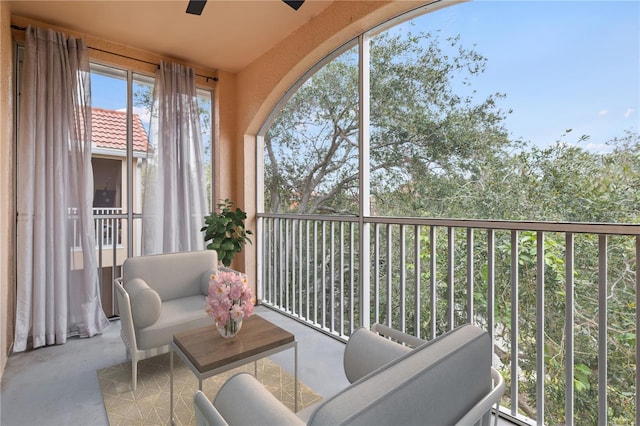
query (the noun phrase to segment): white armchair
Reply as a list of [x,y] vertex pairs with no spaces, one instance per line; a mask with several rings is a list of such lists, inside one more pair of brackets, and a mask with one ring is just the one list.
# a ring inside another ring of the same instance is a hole
[[216,252],[211,250],[174,253],[127,258],[123,265],[122,277],[115,280],[115,284],[121,320],[121,337],[126,348],[127,358],[131,360],[132,370],[132,387],[134,391],[137,386],[137,362],[169,351],[168,345],[174,334],[213,324],[205,311],[205,301],[211,274],[216,271],[218,261]]
[[[504,381],[499,373],[491,367],[492,349],[488,333],[472,325],[465,325],[428,342],[422,343],[414,338],[413,343],[418,344],[414,349],[395,343],[368,330],[362,328],[355,331],[345,349],[345,372],[352,384],[338,394],[296,414],[290,411],[274,397],[249,373],[240,373],[230,378],[217,393],[213,404],[199,390],[193,399],[197,425],[285,424],[290,425],[367,424],[386,425],[419,424],[456,425],[489,424],[492,405],[499,401],[505,389]],[[393,331],[394,338],[401,337],[402,333]]]

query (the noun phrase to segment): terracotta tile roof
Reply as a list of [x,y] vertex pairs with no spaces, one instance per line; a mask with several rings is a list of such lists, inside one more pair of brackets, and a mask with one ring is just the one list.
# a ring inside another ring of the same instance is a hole
[[[95,147],[124,150],[126,151],[126,112],[122,111],[108,110],[97,108],[92,108],[92,142]],[[148,137],[138,114],[133,114],[133,151],[146,152],[148,148]]]

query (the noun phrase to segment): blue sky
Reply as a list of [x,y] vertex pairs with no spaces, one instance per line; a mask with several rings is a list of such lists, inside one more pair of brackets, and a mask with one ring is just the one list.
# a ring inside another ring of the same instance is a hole
[[126,80],[122,80],[97,74],[92,74],[91,78],[92,100],[92,106],[105,109],[117,110],[126,107]]
[[505,109],[514,109],[507,121],[507,127],[513,138],[521,138],[539,146],[546,146],[558,140],[567,129],[574,129],[564,141],[574,144],[582,134],[591,136],[589,140],[580,144],[584,148],[601,152],[605,141],[617,136],[623,136],[625,130],[639,132],[640,112],[640,1],[486,1],[480,0],[445,8],[415,20],[416,28],[432,31],[440,28],[442,37],[460,35],[463,46],[473,47],[487,59],[487,71],[474,85],[478,92],[485,94],[501,92],[508,96],[499,105]]
[[[479,0],[451,6],[414,19],[415,30],[440,31],[442,37],[460,35],[463,46],[473,47],[487,59],[487,71],[473,83],[479,94],[505,93],[508,97],[499,104],[504,110],[513,109],[506,123],[512,138],[521,138],[539,146],[546,146],[561,138],[566,129],[574,129],[563,141],[574,144],[583,133],[591,138],[579,146],[595,151],[605,150],[604,142],[617,136],[623,136],[625,130],[640,132],[640,0],[616,1],[514,1]],[[124,80],[112,85],[104,79],[94,79],[92,86],[94,106],[111,109],[119,109],[125,106],[125,89]]]

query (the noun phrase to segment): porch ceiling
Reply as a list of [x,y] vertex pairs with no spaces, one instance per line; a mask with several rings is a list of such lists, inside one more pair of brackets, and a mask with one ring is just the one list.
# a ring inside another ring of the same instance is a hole
[[334,0],[306,0],[299,10],[295,11],[280,0],[209,0],[201,16],[185,14],[188,0],[139,1],[46,1],[10,0],[12,14],[30,18],[84,33],[93,36],[209,68],[233,72],[239,71],[330,5]]

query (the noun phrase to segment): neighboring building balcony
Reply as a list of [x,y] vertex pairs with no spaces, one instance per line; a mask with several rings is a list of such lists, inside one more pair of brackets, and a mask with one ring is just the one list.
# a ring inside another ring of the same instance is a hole
[[345,341],[357,326],[383,323],[428,340],[468,321],[490,330],[494,349],[494,364],[504,376],[508,385],[500,411],[512,420],[536,424],[639,424],[638,392],[640,377],[634,373],[640,357],[638,346],[638,298],[639,276],[636,272],[640,253],[640,225],[369,217],[258,214],[258,297],[262,303],[337,339]]
[[[123,208],[100,208],[93,208],[93,212],[95,227],[95,235],[96,249],[101,250],[104,248],[123,248],[123,219],[127,216],[123,216]],[[81,249],[80,237],[77,223],[78,219],[76,210],[69,213],[74,224],[73,229],[73,245],[74,249]]]

